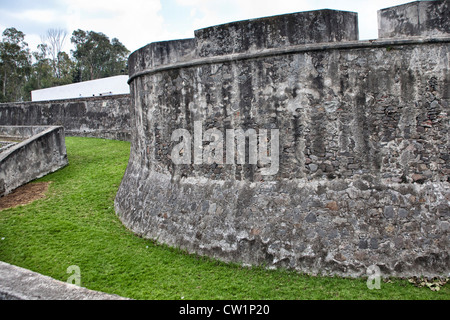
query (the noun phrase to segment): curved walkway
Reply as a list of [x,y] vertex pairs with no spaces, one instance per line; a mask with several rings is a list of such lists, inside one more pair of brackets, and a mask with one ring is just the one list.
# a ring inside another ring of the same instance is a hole
[[38,273],[0,261],[0,300],[130,300],[119,296],[95,291],[64,282],[56,280],[47,276],[42,275]]

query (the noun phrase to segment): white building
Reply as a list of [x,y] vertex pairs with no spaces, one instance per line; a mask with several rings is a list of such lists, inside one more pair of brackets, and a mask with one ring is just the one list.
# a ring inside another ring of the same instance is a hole
[[128,76],[126,75],[120,75],[111,77],[77,83],[55,87],[31,91],[31,100],[35,101],[58,100],[62,99],[83,98],[87,97],[111,95],[124,94],[129,94],[130,92],[128,82],[127,84]]

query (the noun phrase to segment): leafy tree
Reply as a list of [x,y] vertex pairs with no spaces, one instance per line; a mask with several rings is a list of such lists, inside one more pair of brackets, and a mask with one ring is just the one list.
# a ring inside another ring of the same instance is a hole
[[39,44],[37,52],[33,52],[33,55],[35,62],[32,67],[30,78],[26,86],[26,90],[31,92],[33,90],[44,88],[51,87],[53,83],[53,71],[51,63],[48,57],[48,46],[45,44]]
[[6,28],[2,35],[3,37],[0,43],[0,82],[1,90],[0,101],[4,102],[11,101],[20,101],[25,100],[28,98],[24,90],[24,86],[29,76],[31,65],[31,55],[27,44],[24,40],[26,34],[14,28]]
[[34,62],[30,79],[27,85],[27,91],[68,84],[73,83],[73,75],[74,63],[70,58],[67,53],[62,50],[67,33],[64,29],[49,29],[46,34],[47,35],[40,37],[43,43],[38,46],[38,52],[33,52]]
[[38,46],[38,51],[31,53],[25,40],[25,34],[14,28],[8,28],[3,32],[0,44],[0,102],[6,102],[30,100],[32,90],[40,89],[82,81],[95,79],[127,73],[127,60],[129,51],[116,37],[111,40],[104,34],[91,31],[75,30],[72,35],[71,42],[75,44],[75,50],[72,50],[73,60],[67,53],[62,50],[67,33],[61,29],[50,29],[42,39],[43,43]]
[[115,37],[111,42],[105,34],[92,31],[86,31],[78,29],[72,33],[71,41],[75,46],[75,50],[72,50],[72,54],[77,64],[78,73],[77,80],[81,81],[90,80],[122,74],[126,74],[127,64],[127,57],[130,51]]
[[63,51],[59,52],[57,61],[58,75],[55,74],[55,66],[54,61],[49,53],[48,44],[40,44],[38,47],[38,51],[33,53],[34,62],[31,69],[31,73],[28,81],[25,87],[26,92],[30,92],[34,90],[68,84],[72,83],[73,79],[72,72],[73,72],[74,64],[66,52]]
[[73,71],[75,68],[75,63],[72,61],[67,53],[63,51],[61,51],[58,55],[57,62],[57,66],[58,74],[57,79],[55,82],[56,85],[60,85],[69,84],[73,82]]
[[109,73],[112,75],[120,75],[127,74],[128,70],[127,61],[128,63],[128,56],[130,52],[116,37],[111,40],[111,59],[109,64],[110,68]]

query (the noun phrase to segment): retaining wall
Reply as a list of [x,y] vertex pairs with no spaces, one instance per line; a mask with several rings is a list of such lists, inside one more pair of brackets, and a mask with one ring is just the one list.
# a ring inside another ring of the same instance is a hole
[[77,136],[103,138],[128,141],[130,137],[129,120],[130,94],[99,97],[85,98],[17,103],[4,103],[0,104],[0,125],[29,125],[33,126],[38,125],[53,125],[64,126],[66,136]]
[[0,153],[0,196],[4,196],[16,188],[33,180],[55,171],[67,165],[68,163],[64,137],[64,128],[57,126],[0,126],[0,136],[11,136],[22,141],[8,148]]

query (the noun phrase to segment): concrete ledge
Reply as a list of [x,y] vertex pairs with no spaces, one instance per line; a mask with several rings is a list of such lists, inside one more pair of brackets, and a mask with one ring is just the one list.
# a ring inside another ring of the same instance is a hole
[[[450,43],[450,37],[446,36],[432,38],[430,37],[410,37],[406,39],[385,39],[377,40],[351,41],[320,43],[302,44],[279,48],[272,48],[249,52],[226,54],[218,56],[208,57],[201,57],[186,61],[182,60],[173,63],[161,64],[144,69],[140,69],[143,63],[133,69],[131,65],[130,69],[129,84],[136,78],[143,76],[171,70],[194,67],[205,65],[216,64],[263,58],[300,53],[321,51],[344,50],[378,48],[389,48],[401,46],[405,46],[424,45],[436,43]],[[130,57],[130,63],[137,60],[134,56],[132,61]],[[138,55],[141,49],[132,54]],[[145,56],[143,52],[140,56]]]
[[4,262],[0,262],[0,300],[130,300],[119,296],[95,291],[60,281],[20,267],[14,266]]
[[22,136],[25,140],[16,144],[0,154],[0,196],[4,196],[12,191],[16,188],[33,180],[42,177],[63,167],[68,164],[67,156],[64,138],[64,128],[59,126],[0,126],[0,133],[7,135]]

